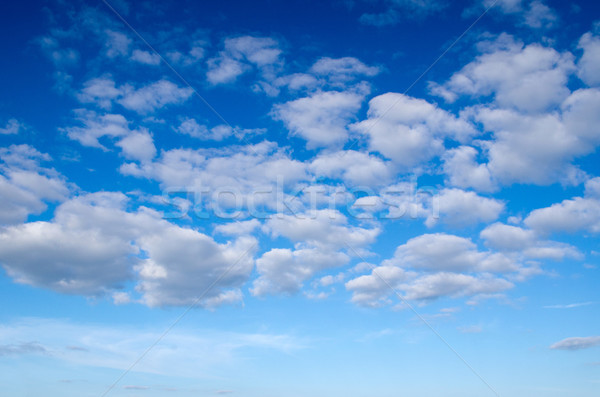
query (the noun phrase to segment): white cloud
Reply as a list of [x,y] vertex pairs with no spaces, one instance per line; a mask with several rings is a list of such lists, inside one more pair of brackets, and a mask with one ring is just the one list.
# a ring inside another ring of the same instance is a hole
[[385,184],[390,181],[394,173],[389,163],[369,154],[352,150],[320,154],[310,163],[309,169],[318,177],[322,176],[330,178],[339,178],[348,183],[359,186],[368,186]]
[[349,257],[345,254],[341,252],[332,252],[316,248],[306,248],[294,250],[286,249],[280,249],[274,248],[262,255],[256,262],[256,269],[260,276],[254,281],[251,290],[252,295],[263,296],[268,294],[289,293],[293,293],[299,290],[302,286],[304,281],[311,279],[314,275],[320,271],[330,268],[342,266],[349,261]]
[[216,233],[235,236],[240,235],[249,235],[262,224],[256,219],[251,219],[246,221],[237,221],[221,224],[214,227],[213,231]]
[[585,230],[594,233],[600,232],[600,198],[597,191],[598,178],[594,178],[586,183],[586,195],[583,197],[577,197],[554,204],[549,207],[533,210],[524,221],[526,225],[542,234],[556,232],[575,232]]
[[309,96],[297,99],[285,103],[274,105],[271,115],[277,120],[281,120],[292,135],[299,136],[307,141],[307,147],[311,149],[323,147],[339,147],[347,140],[348,136],[347,126],[361,106],[366,94],[363,89],[358,90],[317,92]]
[[141,294],[140,302],[149,306],[188,305],[200,297],[199,306],[212,306],[239,301],[241,297],[240,286],[247,281],[253,266],[253,256],[256,243],[255,238],[242,236],[231,242],[219,244],[210,237],[194,230],[175,226],[160,218],[158,213],[142,207],[134,212],[126,211],[127,198],[121,193],[96,193],[77,197],[61,204],[56,210],[54,220],[46,222],[42,221],[7,227],[0,232],[0,262],[9,276],[18,282],[50,289],[63,293],[89,296],[102,295],[122,288],[127,281],[135,280],[137,293]]
[[[293,185],[299,181],[308,179],[305,164],[291,158],[274,143],[265,141],[256,145],[238,146],[230,146],[220,149],[175,149],[163,151],[160,157],[153,162],[141,164],[124,164],[121,168],[122,174],[153,179],[159,181],[163,189],[185,187],[189,192],[201,193],[209,205],[222,209],[234,208],[260,211],[261,206],[276,207],[278,183],[282,184],[281,188]],[[235,197],[231,194],[220,196],[220,192],[235,192]],[[226,198],[235,199],[234,202],[228,202]]]
[[123,107],[141,114],[146,114],[171,104],[180,104],[187,100],[193,93],[193,89],[188,87],[180,87],[169,81],[163,79],[140,88],[136,89],[128,85],[122,87],[122,96],[118,101]]
[[274,73],[282,62],[281,57],[282,52],[277,41],[268,37],[240,36],[242,37],[227,38],[224,43],[224,48],[217,57],[208,60],[207,80],[212,84],[217,84],[232,83],[241,75],[255,67],[259,69],[263,77],[269,80],[274,79]]
[[83,103],[94,103],[104,109],[110,109],[113,101],[122,95],[121,89],[116,87],[114,80],[109,77],[100,77],[91,79],[85,82],[82,90],[77,95],[78,100]]
[[252,293],[259,296],[278,293],[293,293],[300,289],[304,282],[314,277],[317,273],[326,269],[342,266],[349,261],[349,256],[343,252],[348,246],[358,250],[373,242],[380,232],[379,228],[367,229],[348,225],[346,216],[335,210],[320,210],[310,213],[291,215],[274,215],[266,224],[266,229],[275,237],[282,236],[294,243],[295,249],[273,249],[263,254],[261,258],[257,259],[257,269],[259,276],[253,283]]
[[487,227],[480,233],[480,237],[485,240],[486,245],[504,252],[515,252],[527,258],[537,258],[561,260],[566,257],[570,257],[580,259],[582,254],[574,247],[568,244],[560,243],[552,241],[541,240],[535,231],[515,226],[496,223]]
[[513,287],[512,283],[506,280],[485,275],[478,277],[464,274],[448,273],[435,273],[437,274],[426,275],[415,280],[405,287],[406,295],[406,299],[411,300],[422,300],[435,299],[443,296],[458,297],[469,296],[483,294],[492,294],[504,291]]
[[410,97],[402,94],[388,93],[372,98],[369,103],[368,119],[353,125],[353,129],[368,136],[370,149],[377,151],[401,166],[410,167],[426,161],[443,152],[445,138],[450,138],[462,141],[474,133],[472,126],[464,120],[460,119],[424,100]]
[[524,15],[524,19],[523,23],[528,26],[532,28],[538,29],[542,28],[547,29],[555,26],[558,20],[558,17],[555,11],[546,5],[542,1],[537,0],[530,2],[529,8]]
[[153,142],[153,139],[150,133],[144,129],[132,132],[118,141],[116,145],[121,148],[126,158],[127,158],[144,162],[152,160],[156,154],[156,148]]
[[[581,89],[572,93],[561,105],[561,111],[536,115],[526,115],[513,110],[478,107],[471,109],[474,119],[483,124],[485,130],[494,132],[493,140],[479,142],[487,153],[488,161],[484,168],[474,161],[474,154],[464,149],[460,149],[447,155],[446,168],[450,175],[450,181],[462,185],[476,186],[491,189],[494,183],[505,185],[513,183],[530,183],[544,185],[554,183],[558,181],[564,184],[579,184],[584,178],[584,173],[570,163],[576,158],[592,153],[600,143],[600,138],[593,127],[600,121],[600,89]],[[461,171],[461,167],[465,170],[476,170],[480,179],[468,178],[453,175]],[[487,176],[488,171],[492,179],[489,183]]]
[[502,274],[508,278],[520,281],[540,272],[536,267],[523,267],[515,259],[501,253],[490,251],[479,251],[476,245],[469,239],[452,235],[439,233],[422,235],[411,239],[397,248],[393,258],[383,261],[380,266],[375,267],[370,274],[357,277],[346,283],[346,288],[353,293],[353,301],[359,305],[376,306],[391,303],[390,297],[398,293],[403,299],[414,300],[427,300],[446,297],[486,296],[496,294],[513,287],[513,283],[493,273]]
[[583,54],[577,63],[578,71],[578,75],[588,86],[596,86],[600,85],[600,37],[588,32],[583,35],[579,41],[578,49],[579,48],[583,50]]
[[[433,199],[439,203],[439,219],[440,221],[453,226],[464,226],[479,223],[487,223],[496,220],[505,207],[504,203],[496,199],[479,196],[476,193],[454,188],[452,189],[442,189]],[[435,210],[428,215],[426,222],[426,226],[433,226],[438,220],[435,216]],[[431,205],[436,206],[435,202]]]
[[176,129],[174,130],[180,133],[199,139],[220,141],[231,136],[235,136],[241,138],[247,135],[252,135],[264,133],[264,129],[245,129],[237,127],[233,127],[224,124],[213,127],[209,129],[206,125],[200,124],[193,118],[184,118]]
[[132,52],[131,58],[132,60],[143,64],[152,65],[159,65],[161,60],[159,55],[146,51],[137,49]]
[[200,304],[207,306],[216,306],[241,300],[239,289],[248,279],[254,266],[253,254],[256,250],[256,240],[251,237],[240,237],[234,243],[218,244],[210,237],[191,229],[185,229],[175,226],[169,226],[159,232],[142,236],[139,240],[140,246],[150,256],[135,267],[141,280],[135,289],[142,294],[142,302],[149,306],[189,305],[201,298]]
[[449,150],[443,155],[443,168],[444,172],[448,177],[448,182],[450,185],[462,188],[472,188],[481,192],[492,192],[497,189],[496,185],[493,181],[490,171],[486,164],[481,164],[477,161],[478,153],[477,149],[470,146],[462,146]]
[[362,76],[372,77],[376,75],[380,72],[379,68],[367,65],[355,58],[351,57],[334,58],[324,57],[316,61],[310,69],[310,72],[316,75],[326,77],[331,84],[343,84],[357,77]]
[[590,337],[572,337],[564,339],[550,346],[551,349],[560,350],[576,350],[585,349],[593,347],[600,345],[600,336],[592,336]]
[[116,31],[107,29],[105,32],[105,37],[106,39],[105,44],[106,50],[106,54],[109,58],[113,58],[119,56],[127,56],[129,53],[129,48],[132,42],[132,41],[126,34]]
[[18,121],[17,119],[12,118],[7,121],[7,122],[5,127],[1,128],[0,129],[0,135],[8,135],[17,134],[22,130],[25,128],[24,124]]
[[531,113],[544,111],[556,107],[570,94],[567,85],[569,76],[575,69],[572,53],[560,53],[553,49],[535,44],[524,46],[523,43],[517,42],[510,36],[501,35],[493,45],[488,46],[487,51],[456,73],[442,86],[432,85],[432,92],[452,101],[460,94],[464,94],[479,98],[493,95],[496,104],[505,108],[512,108]]
[[81,144],[85,146],[95,147],[105,149],[105,148],[99,141],[100,138],[107,137],[113,138],[125,136],[130,132],[128,125],[129,124],[125,117],[119,114],[108,114],[100,115],[93,111],[79,109],[75,111],[77,118],[83,125],[82,127],[76,126],[63,128],[69,138],[77,141]]
[[12,145],[7,148],[0,148],[0,197],[0,224],[10,224],[22,222],[31,214],[40,214],[47,208],[46,201],[59,202],[66,199],[70,189],[63,177],[53,169],[42,167],[41,162],[50,160],[49,156],[40,152],[28,145]]

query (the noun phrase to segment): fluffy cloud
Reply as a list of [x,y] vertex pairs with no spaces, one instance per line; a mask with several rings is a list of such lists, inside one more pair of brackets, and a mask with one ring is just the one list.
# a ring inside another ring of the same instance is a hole
[[[140,281],[135,290],[143,294],[142,301],[149,306],[190,305],[198,299],[208,306],[216,306],[241,300],[241,293],[238,288],[247,281],[254,266],[253,256],[257,243],[255,239],[250,237],[241,237],[233,243],[225,244],[218,244],[210,237],[191,229],[185,229],[170,225],[158,233],[144,235],[138,241],[149,257],[136,266]],[[217,290],[211,290],[214,283]]]
[[500,223],[496,223],[487,227],[480,233],[480,237],[485,240],[486,245],[498,250],[506,252],[513,252],[528,258],[537,258],[561,260],[566,257],[580,258],[582,256],[577,249],[571,245],[550,241],[541,240],[535,231],[515,226]]
[[600,345],[600,336],[593,336],[591,337],[572,337],[564,339],[550,346],[551,349],[560,350],[577,350],[589,348],[594,347]]
[[12,118],[7,121],[7,122],[5,126],[6,127],[0,128],[0,135],[7,135],[18,134],[24,127],[23,123],[20,122],[16,119]]
[[310,213],[295,215],[275,215],[267,222],[266,227],[274,237],[282,236],[294,243],[296,249],[273,249],[265,253],[257,261],[257,269],[259,276],[253,283],[252,294],[257,295],[294,292],[302,287],[304,281],[309,280],[320,271],[330,268],[338,267],[347,263],[349,259],[348,255],[341,251],[346,249],[348,245],[355,249],[359,249],[373,242],[380,231],[378,228],[368,229],[348,225],[346,217],[338,211],[332,210],[321,210]]
[[141,294],[141,303],[151,306],[187,305],[201,298],[199,305],[211,306],[238,301],[241,297],[240,286],[246,281],[253,267],[253,257],[256,240],[250,237],[239,237],[235,241],[223,244],[216,243],[212,238],[194,230],[175,226],[161,219],[159,214],[143,207],[134,212],[126,211],[127,198],[119,193],[95,193],[74,198],[58,206],[53,221],[42,221],[7,227],[0,232],[0,262],[8,275],[18,282],[50,289],[63,293],[89,296],[100,295],[122,287],[126,281],[136,280],[136,292]]
[[370,274],[357,277],[346,283],[346,288],[353,293],[353,300],[356,304],[375,306],[389,303],[389,297],[396,293],[409,300],[430,300],[445,296],[458,297],[496,294],[514,287],[513,283],[493,273],[504,274],[517,280],[533,273],[535,269],[525,268],[513,259],[503,254],[490,251],[479,251],[476,245],[469,239],[452,235],[439,233],[422,235],[409,240],[397,248],[393,258],[384,261],[378,266],[373,268]]
[[309,169],[318,177],[339,178],[346,182],[356,186],[368,186],[384,184],[390,180],[393,174],[393,171],[388,162],[382,160],[372,155],[357,151],[349,150],[318,155],[310,164]]
[[322,57],[310,68],[310,72],[316,75],[325,77],[333,84],[343,84],[359,76],[364,76],[371,77],[376,75],[380,72],[379,68],[366,65],[358,59],[351,57],[336,58]]
[[219,56],[208,60],[207,80],[212,84],[220,84],[233,82],[241,75],[252,68],[251,66],[258,68],[264,77],[273,78],[274,71],[282,61],[280,58],[282,51],[279,49],[277,41],[271,38],[265,37],[241,36],[242,37],[227,38],[224,43],[224,49],[220,52]]
[[199,139],[220,141],[231,136],[235,136],[241,138],[247,135],[251,135],[263,133],[264,129],[245,129],[237,127],[232,127],[224,124],[209,128],[204,125],[200,124],[193,118],[185,118],[175,130],[180,133]]
[[411,167],[428,160],[443,152],[445,138],[464,140],[474,133],[472,126],[464,120],[460,119],[424,100],[410,97],[402,94],[388,93],[372,98],[369,103],[368,119],[353,125],[353,129],[368,136],[371,150],[377,151],[401,166],[406,167]]
[[132,52],[131,58],[132,60],[143,64],[152,65],[159,65],[161,60],[159,55],[146,51],[137,49]]
[[129,134],[115,144],[120,147],[127,158],[140,161],[149,161],[156,156],[156,151],[151,134],[146,129],[141,129],[141,130],[133,132]]
[[184,103],[193,93],[193,89],[188,87],[180,87],[170,81],[163,79],[137,89],[128,84],[117,86],[114,80],[109,75],[88,80],[84,84],[82,89],[77,95],[78,100],[83,103],[93,103],[104,109],[110,109],[113,103],[117,102],[127,109],[132,110],[140,114],[147,114],[168,105]]
[[341,252],[331,252],[315,248],[306,248],[297,250],[285,249],[272,249],[261,256],[256,262],[256,269],[260,276],[254,282],[251,291],[253,295],[262,296],[269,294],[286,293],[292,293],[297,291],[302,287],[302,283],[311,278],[320,271],[330,268],[338,267],[345,264],[349,261],[349,257],[345,254]]
[[462,146],[446,151],[443,157],[443,168],[444,172],[447,176],[447,182],[452,186],[463,188],[473,188],[478,191],[485,192],[491,192],[496,190],[496,185],[493,181],[490,171],[486,164],[481,164],[477,161],[479,152],[474,147],[468,146]]
[[323,147],[340,146],[347,140],[348,134],[347,126],[361,106],[366,94],[364,89],[357,90],[317,92],[309,96],[297,99],[285,103],[274,105],[271,115],[277,120],[281,120],[292,135],[299,136],[307,141],[307,147],[311,149]]
[[590,86],[596,86],[600,85],[600,37],[589,32],[584,34],[579,41],[579,48],[583,50],[583,54],[577,64],[578,70],[578,75],[584,82]]
[[28,145],[13,145],[7,148],[0,148],[0,224],[11,224],[24,221],[31,214],[38,214],[47,209],[46,201],[57,202],[66,199],[69,192],[69,188],[63,177],[53,169],[42,167],[40,163],[51,160],[49,156],[40,152]]
[[[483,125],[485,131],[493,131],[493,140],[479,142],[487,156],[487,163],[479,164],[476,160],[476,150],[464,146],[450,151],[444,157],[444,169],[449,175],[449,182],[457,186],[479,188],[485,191],[493,190],[499,185],[507,185],[513,183],[530,183],[544,185],[559,181],[566,184],[579,184],[584,177],[583,173],[570,163],[578,157],[592,153],[600,143],[600,138],[594,126],[600,121],[600,91],[594,88],[577,90],[567,97],[560,107],[560,111],[543,114],[524,114],[514,110],[489,108],[480,106],[469,109],[474,119]],[[464,172],[473,171],[471,175],[465,177]]]
[[182,88],[167,80],[160,80],[149,85],[136,89],[128,85],[122,87],[123,92],[122,97],[118,100],[121,105],[130,110],[136,111],[141,114],[146,114],[170,104],[178,104],[183,102],[189,98],[193,92],[192,88],[186,87]]
[[93,111],[80,109],[75,111],[78,119],[83,125],[67,127],[62,129],[67,133],[68,137],[79,142],[83,145],[108,150],[105,145],[100,142],[100,140],[112,142],[121,149],[125,157],[129,159],[141,161],[150,161],[156,154],[156,150],[152,136],[148,130],[142,127],[135,130],[129,129],[129,121],[123,116],[119,114],[105,114],[101,115]]
[[538,112],[553,108],[561,103],[570,94],[567,85],[569,76],[575,69],[572,53],[560,53],[553,49],[535,44],[525,46],[521,43],[514,41],[512,37],[503,35],[493,44],[488,46],[487,51],[456,73],[442,86],[432,85],[432,91],[450,101],[455,100],[459,94],[466,94],[475,97],[485,97],[493,95],[496,104],[502,107],[515,109],[527,112]]
[[572,199],[566,200],[548,207],[534,210],[529,215],[524,221],[526,225],[541,233],[564,232],[575,232],[585,230],[594,233],[600,232],[600,195],[598,195],[598,183],[599,178],[594,178],[586,183],[586,193],[584,197],[576,197]]
[[278,190],[288,186],[292,186],[299,181],[307,179],[306,165],[291,158],[274,143],[265,141],[259,144],[244,146],[232,146],[221,149],[201,149],[197,150],[187,149],[175,149],[162,152],[161,156],[153,162],[138,164],[124,164],[121,168],[122,174],[158,180],[164,189],[175,188],[179,189],[184,188],[188,191],[201,195],[214,210],[232,208],[252,210],[264,206],[273,209],[276,205]]
[[[442,189],[433,199],[432,207],[438,203],[439,220],[447,224],[455,226],[464,226],[479,223],[487,223],[496,220],[505,207],[504,203],[495,199],[480,196],[473,192],[470,192],[459,189]],[[435,207],[428,216],[426,222],[426,226],[433,226],[437,221]]]

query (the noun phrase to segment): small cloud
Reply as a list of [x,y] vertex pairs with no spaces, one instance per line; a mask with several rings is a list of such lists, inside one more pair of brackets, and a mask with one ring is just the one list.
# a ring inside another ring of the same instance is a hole
[[7,121],[7,122],[5,126],[6,127],[0,128],[0,135],[4,135],[17,134],[24,129],[24,124],[20,122],[16,119],[12,118]]
[[127,385],[122,387],[127,390],[146,390],[150,388],[147,386],[128,385]]
[[481,326],[477,325],[472,325],[470,326],[462,326],[457,328],[459,332],[467,334],[476,333],[480,333],[484,330],[483,329]]
[[550,346],[550,349],[559,350],[573,350],[571,351],[594,347],[600,345],[600,336],[592,336],[590,337],[572,337],[564,339]]
[[583,303],[578,303],[558,305],[554,305],[544,306],[545,309],[568,309],[575,308],[583,306],[587,306],[592,304],[595,302],[581,302]]
[[0,345],[0,357],[5,356],[19,355],[28,354],[47,354],[48,350],[43,346],[36,342],[28,342],[26,343],[14,344]]

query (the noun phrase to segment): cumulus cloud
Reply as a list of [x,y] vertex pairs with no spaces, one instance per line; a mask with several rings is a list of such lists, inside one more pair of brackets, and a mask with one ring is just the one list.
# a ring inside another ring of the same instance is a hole
[[50,156],[40,152],[28,145],[12,145],[7,148],[0,148],[0,224],[4,225],[18,223],[26,220],[29,215],[42,213],[47,207],[46,202],[59,202],[67,198],[70,189],[64,178],[54,169],[43,167],[42,163],[51,160]]
[[[492,191],[499,185],[508,185],[512,183],[530,183],[544,185],[559,182],[566,184],[578,184],[584,180],[584,173],[571,163],[577,158],[592,153],[600,143],[600,139],[593,126],[599,122],[600,106],[600,91],[593,88],[577,90],[567,97],[561,105],[559,111],[542,114],[524,114],[515,110],[491,108],[479,106],[470,109],[473,118],[484,126],[484,130],[493,132],[493,140],[479,141],[487,158],[487,163],[478,163],[475,149],[462,147],[450,150],[444,157],[444,169],[449,176],[449,182],[457,186],[478,188],[485,191]],[[466,177],[463,173],[469,171],[474,173]]]
[[61,293],[97,296],[121,289],[126,281],[134,281],[142,303],[152,306],[187,305],[198,299],[201,306],[214,306],[241,300],[239,287],[246,281],[253,267],[253,255],[256,242],[253,238],[241,236],[234,241],[223,244],[216,243],[212,238],[194,230],[173,225],[163,220],[157,212],[142,207],[135,211],[126,211],[127,199],[123,194],[106,192],[79,196],[63,203],[56,210],[54,220],[33,222],[7,227],[0,232],[0,262],[8,275],[18,282],[50,289]]
[[527,258],[537,258],[561,260],[566,257],[581,258],[581,254],[576,248],[568,244],[544,240],[539,237],[535,231],[516,226],[499,223],[495,223],[487,227],[480,233],[480,237],[485,240],[486,245],[498,250],[506,252],[514,252]]
[[75,111],[78,120],[83,126],[72,126],[63,128],[69,138],[77,141],[84,146],[95,147],[107,151],[108,149],[103,142],[111,142],[122,150],[123,155],[128,159],[146,162],[154,158],[156,154],[156,150],[151,133],[146,128],[140,127],[134,130],[130,129],[128,120],[123,116],[119,114],[99,114],[90,110],[79,109]]
[[133,61],[148,65],[159,65],[161,60],[160,56],[154,53],[147,51],[137,49],[132,52],[131,58]]
[[[496,199],[483,197],[473,192],[466,191],[459,189],[454,188],[450,189],[442,189],[434,198],[438,205],[438,213],[431,211],[426,220],[426,226],[432,226],[439,220],[447,224],[459,227],[479,223],[487,223],[496,220],[505,207],[504,203]],[[435,216],[439,214],[439,218]]]
[[590,337],[572,337],[564,339],[550,346],[550,349],[559,350],[576,350],[585,349],[593,347],[600,345],[600,336],[592,336]]
[[554,204],[549,207],[533,210],[524,221],[526,225],[543,234],[557,232],[567,232],[588,231],[594,233],[600,232],[600,195],[598,195],[598,178],[590,179],[586,184],[586,194],[582,197],[577,197]]
[[262,295],[278,293],[292,293],[300,289],[305,281],[309,280],[319,272],[324,270],[341,266],[347,263],[350,258],[344,251],[348,245],[356,249],[360,249],[373,242],[380,232],[378,228],[367,229],[349,225],[346,217],[337,210],[319,210],[312,213],[296,215],[274,215],[266,224],[266,228],[275,237],[282,236],[294,243],[295,249],[272,249],[261,256],[257,261],[257,269],[259,276],[253,283],[251,291],[254,295]]
[[237,127],[233,127],[224,124],[209,128],[203,124],[199,124],[194,118],[184,118],[175,130],[179,133],[193,137],[198,139],[220,141],[231,136],[236,136],[238,139],[248,135],[254,135],[263,133],[264,129],[246,129]]
[[17,119],[12,118],[7,121],[7,122],[5,126],[6,127],[0,128],[0,135],[10,135],[17,134],[26,127],[24,125],[23,123],[18,121]]
[[109,76],[104,76],[91,79],[85,82],[81,91],[77,93],[78,100],[82,103],[92,103],[103,109],[110,109],[115,102],[118,103],[128,110],[132,110],[140,114],[148,114],[169,105],[183,103],[191,96],[193,92],[192,88],[186,87],[180,87],[170,81],[163,79],[138,88],[128,84],[117,86],[114,80]]
[[589,32],[585,34],[580,38],[578,48],[584,51],[577,64],[578,70],[577,72],[580,79],[590,86],[596,86],[600,85],[600,37]]
[[463,140],[475,133],[473,127],[467,122],[455,116],[424,100],[396,93],[387,93],[371,99],[369,103],[368,119],[353,125],[353,129],[369,137],[369,149],[377,151],[401,166],[410,167],[420,164],[443,152],[445,138]]
[[362,152],[352,150],[321,154],[311,161],[309,168],[317,177],[338,178],[346,182],[355,186],[368,186],[385,184],[390,181],[394,173],[392,168],[388,162],[382,160],[375,156]]
[[360,276],[346,282],[346,288],[353,293],[353,301],[359,305],[376,306],[390,303],[390,297],[398,293],[403,299],[414,300],[429,300],[444,297],[462,297],[497,294],[513,287],[513,283],[506,278],[521,280],[534,273],[535,269],[523,267],[519,262],[504,254],[491,251],[480,251],[470,239],[448,234],[439,233],[422,235],[411,239],[404,244],[398,247],[393,257],[384,261],[378,266],[374,266],[370,274]]
[[309,96],[297,99],[284,103],[275,105],[271,113],[274,119],[282,121],[293,136],[298,136],[306,140],[308,149],[327,147],[340,147],[348,138],[348,125],[360,108],[366,94],[365,88],[357,90],[339,91],[319,91]]
[[359,76],[371,77],[376,75],[380,72],[379,68],[367,65],[353,57],[332,58],[328,57],[323,57],[316,61],[310,69],[310,72],[318,76],[322,76],[328,79],[331,84],[343,84]]
[[217,57],[208,60],[207,80],[214,85],[234,82],[239,76],[250,70],[254,67],[259,69],[264,78],[272,79],[275,71],[282,62],[281,56],[282,52],[277,41],[268,37],[241,36],[237,37],[227,38],[224,43],[224,48]]
[[193,92],[192,88],[186,87],[180,87],[173,83],[167,80],[161,80],[137,89],[127,85],[122,87],[123,92],[121,97],[118,101],[121,105],[128,109],[141,114],[146,114],[154,111],[167,105],[181,103],[185,101],[191,96]]
[[567,86],[568,78],[575,69],[572,53],[560,53],[553,49],[536,44],[525,45],[514,40],[511,36],[501,35],[495,42],[484,48],[485,52],[452,76],[449,81],[440,86],[433,84],[431,89],[433,93],[443,97],[450,102],[454,101],[458,96],[464,94],[477,98],[493,96],[497,105],[506,108],[510,108],[532,113],[554,108],[562,102],[569,94]]

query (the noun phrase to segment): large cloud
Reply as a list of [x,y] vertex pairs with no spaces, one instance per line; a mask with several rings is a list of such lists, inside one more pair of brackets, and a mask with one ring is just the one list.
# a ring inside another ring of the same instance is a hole
[[12,145],[7,148],[0,148],[0,224],[9,224],[22,222],[31,214],[38,214],[46,210],[47,206],[46,202],[58,202],[66,199],[69,192],[69,187],[63,177],[53,169],[43,167],[40,163],[51,160],[49,155],[41,153],[29,145]]
[[397,293],[404,299],[413,300],[430,300],[446,296],[451,297],[487,296],[500,293],[515,286],[511,280],[518,281],[538,272],[537,268],[525,267],[512,257],[501,253],[490,251],[480,251],[470,239],[448,234],[439,233],[422,235],[409,240],[398,248],[392,258],[384,261],[378,266],[373,266],[370,274],[360,276],[346,282],[345,286],[353,295],[352,301],[360,305],[375,306],[390,303],[389,297]]
[[18,282],[51,289],[57,292],[90,296],[102,295],[123,287],[126,281],[137,281],[137,291],[142,295],[141,302],[150,306],[187,305],[202,297],[199,305],[212,306],[240,299],[242,293],[238,289],[248,278],[253,266],[253,257],[256,240],[243,236],[230,243],[218,244],[212,238],[194,230],[173,225],[161,219],[157,212],[142,207],[133,212],[126,210],[127,198],[121,193],[96,193],[82,196],[67,201],[59,206],[52,221],[28,223],[3,229],[0,233],[0,262],[10,276]]
[[368,119],[353,125],[353,129],[368,136],[370,149],[379,152],[399,165],[405,167],[411,167],[427,161],[433,157],[442,153],[444,149],[444,140],[448,138],[463,140],[474,134],[474,130],[470,124],[455,116],[424,100],[396,93],[387,93],[371,99],[369,103]]
[[487,51],[452,76],[448,82],[441,86],[433,85],[433,92],[443,97],[449,101],[455,100],[458,95],[465,94],[474,97],[482,97],[493,96],[496,104],[502,107],[528,112],[538,112],[553,108],[561,103],[570,94],[567,85],[569,76],[575,69],[572,53],[560,53],[553,49],[535,44],[525,46],[521,43],[514,41],[511,36],[502,35],[496,42],[486,48]]
[[333,91],[317,92],[309,96],[297,99],[284,103],[275,105],[272,111],[272,116],[277,120],[281,120],[292,135],[298,136],[306,140],[308,149],[334,146],[339,147],[347,140],[348,136],[347,126],[360,108],[366,94],[364,90],[353,90],[344,91]]

